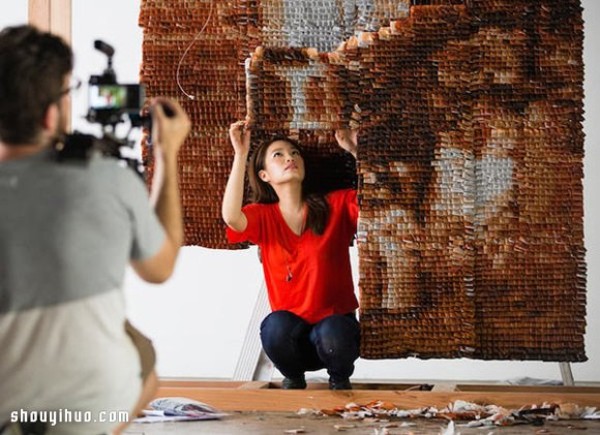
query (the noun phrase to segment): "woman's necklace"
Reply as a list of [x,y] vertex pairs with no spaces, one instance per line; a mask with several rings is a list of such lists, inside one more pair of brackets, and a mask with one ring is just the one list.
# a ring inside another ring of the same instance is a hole
[[[296,240],[293,252],[294,253],[290,252],[286,259],[286,269],[287,273],[285,279],[286,282],[291,282],[293,278],[293,274],[291,264],[297,256],[298,252],[298,246],[301,240]],[[301,237],[304,232],[306,223],[306,212],[307,214],[306,206],[303,207],[301,226],[299,232],[294,231],[288,223],[288,226],[293,233],[299,237]]]

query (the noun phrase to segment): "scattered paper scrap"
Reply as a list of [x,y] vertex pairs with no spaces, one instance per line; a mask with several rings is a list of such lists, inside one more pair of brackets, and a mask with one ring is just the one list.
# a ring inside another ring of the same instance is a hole
[[154,399],[149,405],[151,409],[143,411],[144,416],[133,420],[137,423],[150,423],[176,421],[187,421],[210,420],[218,419],[227,415],[204,403],[185,398],[176,397]]
[[352,429],[356,427],[356,425],[352,424],[336,424],[335,423],[334,428],[336,431],[344,431]]
[[455,433],[455,426],[454,421],[451,420],[448,425],[446,429],[442,432],[442,435],[454,435]]
[[[495,405],[483,405],[459,400],[449,403],[446,407],[439,409],[433,406],[411,409],[399,409],[393,403],[378,401],[374,401],[364,405],[353,403],[331,409],[313,410],[304,408],[298,411],[298,415],[312,415],[339,416],[346,420],[359,420],[365,422],[373,422],[385,423],[392,419],[435,418],[447,420],[451,422],[462,421],[468,422],[459,426],[465,427],[484,427],[508,426],[519,424],[542,424],[547,420],[600,419],[600,411],[594,407],[585,407],[570,403],[562,404],[549,403],[535,404],[516,409],[508,409]],[[397,423],[391,422],[383,426],[380,430],[398,427]],[[454,423],[444,430],[448,433],[453,433],[456,427]],[[400,427],[406,427],[414,425],[414,423],[404,422]]]
[[306,433],[305,429],[304,427],[300,427],[300,428],[285,430],[284,433],[289,434],[295,434]]

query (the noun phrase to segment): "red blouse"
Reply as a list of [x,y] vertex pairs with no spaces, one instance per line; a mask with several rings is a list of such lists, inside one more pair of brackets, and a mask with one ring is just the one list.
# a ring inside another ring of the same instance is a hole
[[239,233],[227,227],[227,238],[233,243],[248,241],[260,246],[266,284],[272,311],[288,309],[311,324],[315,324],[324,318],[333,314],[345,314],[353,311],[359,306],[354,292],[349,253],[349,246],[357,228],[358,208],[356,191],[352,189],[334,191],[326,196],[330,209],[330,216],[324,232],[320,237],[307,228],[299,237],[289,227],[285,221],[277,204],[250,204],[242,208],[248,222],[245,231]]

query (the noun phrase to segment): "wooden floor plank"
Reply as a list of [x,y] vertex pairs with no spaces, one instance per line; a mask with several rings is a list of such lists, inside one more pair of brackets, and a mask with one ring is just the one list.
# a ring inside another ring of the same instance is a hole
[[[384,421],[350,421],[335,417],[299,416],[293,413],[259,412],[246,412],[242,413],[232,413],[218,421],[210,421],[175,423],[134,424],[126,430],[125,435],[243,435],[282,435],[288,430],[304,428],[306,434],[337,435],[345,433],[351,435],[371,435],[375,433],[406,434],[441,434],[448,425],[448,421],[437,419],[414,419],[399,421],[394,425]],[[463,435],[485,435],[491,433],[498,435],[530,435],[541,433],[556,435],[597,434],[600,430],[600,421],[577,421],[548,421],[541,427],[529,425],[481,428],[465,428],[464,423],[456,422],[456,433]],[[346,431],[340,432],[338,425],[349,427]]]
[[185,382],[181,384],[172,381],[160,384],[156,397],[185,397],[207,403],[223,411],[296,411],[301,408],[326,409],[342,406],[350,402],[365,404],[375,400],[392,402],[400,409],[412,409],[427,406],[443,407],[452,401],[459,400],[503,406],[507,408],[518,408],[525,405],[540,404],[544,402],[559,403],[574,403],[584,406],[593,406],[600,407],[600,388],[592,387],[534,387],[494,386],[493,388],[469,386],[470,391],[461,391],[461,386],[457,384],[457,391],[425,391],[372,389],[357,389],[347,391],[328,391],[325,384],[310,385],[307,390],[282,390],[278,388],[265,388],[265,383],[215,382]]

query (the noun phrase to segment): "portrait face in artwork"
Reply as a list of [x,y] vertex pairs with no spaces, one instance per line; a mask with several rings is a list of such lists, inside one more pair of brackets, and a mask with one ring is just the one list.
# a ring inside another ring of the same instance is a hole
[[[276,133],[299,139],[312,177],[325,186],[351,186],[357,171],[361,211],[357,243],[360,257],[361,316],[365,337],[397,336],[395,344],[382,350],[377,340],[363,343],[363,354],[372,357],[449,357],[553,359],[567,351],[575,361],[585,357],[579,340],[546,341],[518,331],[536,330],[539,337],[553,337],[556,321],[581,338],[585,322],[566,323],[585,316],[585,286],[577,275],[584,265],[582,187],[582,19],[578,0],[540,4],[526,0],[488,2],[481,0],[467,2],[361,1],[351,0],[338,2],[281,1],[253,3],[240,10],[224,2],[220,13],[250,23],[235,41],[224,41],[210,61],[220,66],[211,70],[213,83],[237,83],[226,92],[232,101],[223,113],[211,109],[214,123],[228,125],[227,113],[237,110],[238,120],[247,115],[256,137]],[[345,126],[360,127],[360,144],[356,166],[349,164],[337,150],[332,131]],[[188,70],[211,69],[207,59],[184,59]],[[239,33],[238,27],[211,22],[212,28]],[[561,308],[544,309],[553,305],[557,295],[569,294]],[[207,137],[227,136],[216,128],[206,132]],[[518,320],[503,316],[518,306]],[[326,165],[312,164],[313,155]]]

